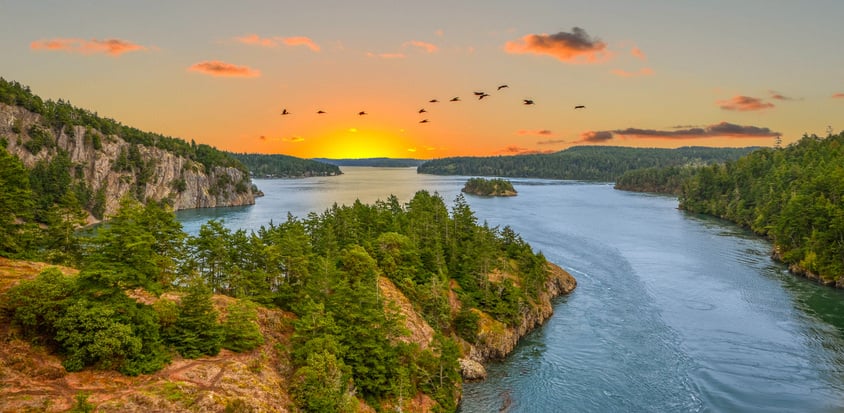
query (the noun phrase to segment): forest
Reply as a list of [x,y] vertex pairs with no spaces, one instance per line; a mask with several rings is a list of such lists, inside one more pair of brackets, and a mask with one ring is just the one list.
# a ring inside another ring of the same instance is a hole
[[[548,275],[547,261],[511,229],[481,225],[460,194],[449,209],[439,195],[421,191],[404,205],[394,197],[368,205],[334,206],[326,211],[267,225],[256,231],[230,230],[220,221],[207,221],[196,236],[186,235],[167,205],[124,199],[117,214],[90,233],[76,233],[72,211],[53,205],[57,217],[67,212],[67,221],[59,219],[46,228],[26,225],[18,201],[27,198],[27,177],[18,161],[0,148],[0,227],[0,255],[38,259],[80,269],[74,277],[49,268],[32,280],[20,282],[2,297],[2,316],[11,319],[24,337],[59,353],[68,372],[89,368],[115,370],[131,376],[159,371],[176,354],[188,358],[217,354],[221,348],[244,352],[264,342],[255,322],[255,306],[283,309],[296,315],[291,348],[278,349],[292,366],[290,394],[301,411],[349,411],[358,397],[373,405],[420,392],[431,396],[442,411],[454,411],[461,381],[459,369],[460,343],[477,341],[481,314],[513,327],[524,310],[534,305]],[[399,314],[384,299],[378,286],[383,278],[395,284],[436,332],[429,349],[400,340],[406,333]],[[210,303],[213,293],[239,298],[222,319]],[[146,305],[127,294],[140,289],[160,298]],[[448,297],[455,292],[463,307],[458,312],[450,306]],[[510,276],[492,280],[487,275],[496,271]]]
[[490,179],[482,178],[470,178],[461,190],[462,192],[482,196],[513,196],[517,194],[517,192],[510,181],[502,178],[494,178]]
[[583,180],[613,182],[626,171],[644,168],[717,163],[739,158],[756,148],[727,148],[685,147],[674,149],[620,147],[608,146],[576,146],[566,150],[549,154],[539,154],[487,157],[461,157],[445,158],[428,161],[418,167],[418,173],[441,175],[465,175],[509,177],[526,177],[550,179]]
[[680,199],[680,207],[688,211],[719,216],[749,228],[772,239],[779,259],[793,266],[793,270],[820,277],[822,281],[844,287],[844,190],[844,132],[822,138],[815,135],[807,136],[784,148],[758,150],[735,161],[700,168],[690,177],[684,180]]
[[236,153],[228,153],[229,155],[238,160],[249,170],[252,178],[286,178],[316,176],[332,176],[342,174],[338,166],[327,163],[304,159],[286,155],[276,154],[258,154]]

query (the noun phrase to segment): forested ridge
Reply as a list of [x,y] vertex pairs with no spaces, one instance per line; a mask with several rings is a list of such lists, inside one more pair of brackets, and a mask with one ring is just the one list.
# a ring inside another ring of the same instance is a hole
[[806,136],[785,148],[775,149],[760,149],[735,161],[700,168],[690,177],[684,180],[679,206],[685,210],[718,216],[735,222],[771,239],[775,246],[775,254],[783,261],[791,265],[794,271],[844,288],[844,197],[844,133],[823,138],[814,135]]
[[[90,139],[94,140],[93,146],[98,146],[97,141],[108,135],[117,135],[129,143],[159,148],[198,162],[209,168],[216,166],[234,167],[246,172],[245,166],[232,157],[206,144],[196,144],[193,140],[189,143],[185,140],[166,136],[156,133],[142,131],[136,128],[124,125],[113,119],[102,117],[95,112],[73,106],[70,102],[60,99],[56,101],[43,99],[33,93],[30,88],[14,81],[10,81],[0,78],[0,102],[10,105],[23,107],[29,111],[41,115],[44,121],[43,127],[73,135],[73,126],[81,126],[92,132]],[[32,144],[32,150],[39,150],[42,146],[51,145],[40,136]]]
[[439,159],[428,161],[418,167],[418,173],[441,175],[464,175],[514,177],[524,177],[575,180],[614,181],[626,171],[643,168],[714,163],[737,158],[749,152],[755,148],[727,148],[685,147],[674,149],[618,147],[612,146],[576,146],[566,150],[550,154],[538,154],[488,157],[456,157]]
[[230,153],[228,154],[238,160],[249,170],[252,177],[259,178],[287,178],[317,176],[330,176],[342,174],[338,166],[332,164],[285,155],[279,154]]
[[[127,198],[116,216],[93,234],[83,237],[68,231],[68,262],[78,263],[79,273],[73,277],[49,268],[33,280],[20,282],[3,296],[2,315],[19,327],[18,334],[61,355],[67,371],[91,368],[117,370],[130,375],[151,373],[165,366],[175,354],[188,358],[217,354],[222,348],[245,352],[264,342],[255,322],[255,306],[285,310],[296,314],[290,346],[276,348],[288,374],[290,397],[300,411],[353,411],[359,398],[377,410],[400,405],[420,394],[428,395],[442,411],[455,411],[461,383],[458,357],[484,333],[482,326],[494,322],[503,327],[518,325],[527,310],[537,305],[549,277],[548,262],[509,228],[481,226],[461,194],[450,209],[439,196],[422,190],[404,205],[394,197],[368,205],[335,206],[323,212],[270,224],[252,232],[227,229],[220,221],[208,221],[195,237],[186,235],[168,207],[155,203],[142,204]],[[388,282],[395,285],[434,331],[426,346],[407,340],[401,313],[378,286]],[[211,304],[212,293],[237,297],[222,320]],[[142,290],[160,297],[149,305],[134,298]],[[455,296],[462,305],[453,308],[450,297]]]

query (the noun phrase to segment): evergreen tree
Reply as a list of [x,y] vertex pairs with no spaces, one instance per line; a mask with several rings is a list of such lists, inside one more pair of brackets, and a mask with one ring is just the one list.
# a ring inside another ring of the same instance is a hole
[[213,306],[211,289],[199,280],[192,280],[187,288],[186,292],[178,306],[179,310],[179,315],[169,335],[168,340],[183,357],[190,358],[196,358],[202,355],[215,355],[219,353],[223,339],[223,332],[217,320],[218,314]]

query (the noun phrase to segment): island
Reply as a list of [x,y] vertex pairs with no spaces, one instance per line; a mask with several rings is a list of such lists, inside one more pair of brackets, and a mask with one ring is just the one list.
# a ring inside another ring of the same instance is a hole
[[469,194],[483,196],[516,196],[517,192],[510,181],[505,179],[499,178],[485,179],[487,178],[470,178],[463,187],[461,191]]

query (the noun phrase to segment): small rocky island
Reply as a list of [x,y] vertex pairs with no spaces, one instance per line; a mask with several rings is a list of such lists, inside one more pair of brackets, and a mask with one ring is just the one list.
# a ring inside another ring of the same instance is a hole
[[470,178],[463,187],[461,191],[469,194],[483,196],[516,196],[517,192],[510,181],[505,179],[499,178],[485,179],[487,178]]

